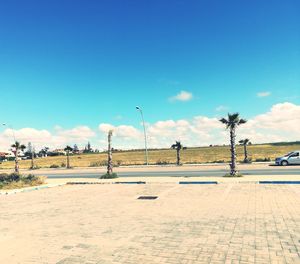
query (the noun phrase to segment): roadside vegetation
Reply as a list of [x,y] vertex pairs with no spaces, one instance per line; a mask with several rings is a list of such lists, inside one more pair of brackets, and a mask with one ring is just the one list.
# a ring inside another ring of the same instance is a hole
[[[217,146],[190,148],[190,147],[183,151],[181,151],[180,161],[182,164],[205,163],[217,163],[230,162],[230,146],[226,145],[227,146]],[[300,142],[293,143],[269,144],[255,144],[247,145],[247,152],[248,158],[253,162],[263,162],[274,161],[276,157],[281,156],[290,152],[300,149]],[[74,167],[98,167],[107,166],[107,152],[103,152],[103,153],[70,154],[70,164]],[[144,150],[132,150],[128,151],[113,151],[113,163],[114,167],[118,166],[137,165],[143,165],[145,161],[144,158]],[[176,164],[176,152],[172,149],[149,149],[149,163],[152,165],[161,165]],[[66,156],[54,156],[56,157],[35,158],[35,165],[38,168],[48,168],[56,166],[60,168],[66,168]],[[243,162],[245,157],[244,154],[244,145],[236,145],[237,162]],[[15,161],[8,161],[0,163],[0,169],[14,169]],[[31,166],[31,160],[19,160],[19,167],[22,169],[29,169]]]
[[16,189],[25,187],[36,186],[40,185],[44,183],[46,178],[41,176],[36,176],[32,174],[26,175],[22,175],[18,173],[12,173],[8,174],[4,173],[0,173],[0,189]]

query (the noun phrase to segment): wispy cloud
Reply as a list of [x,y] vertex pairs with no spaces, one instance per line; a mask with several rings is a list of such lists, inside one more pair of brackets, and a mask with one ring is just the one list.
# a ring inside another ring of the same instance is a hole
[[267,97],[271,95],[271,92],[265,91],[261,92],[259,92],[257,93],[257,97],[261,98],[262,97]]
[[183,102],[192,100],[193,98],[193,94],[189,92],[185,91],[182,91],[176,95],[169,98],[169,101],[173,102],[176,101],[183,101]]
[[221,105],[217,107],[216,108],[215,110],[219,112],[226,111],[228,110],[228,107],[223,105]]

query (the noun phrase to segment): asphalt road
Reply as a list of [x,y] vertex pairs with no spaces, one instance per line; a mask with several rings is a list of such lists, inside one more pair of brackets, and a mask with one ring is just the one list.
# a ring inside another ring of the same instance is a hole
[[[222,169],[216,169],[214,170],[198,170],[176,171],[159,171],[161,170],[153,171],[134,171],[120,172],[116,171],[119,177],[180,177],[207,177],[224,176],[229,171]],[[255,169],[239,170],[244,175],[300,175],[300,166],[291,168],[291,167],[285,169],[281,167],[280,169],[275,167],[267,169]],[[98,177],[104,173],[98,172],[75,172],[71,174],[62,172],[51,173],[51,172],[41,173],[41,174],[53,179],[72,178],[100,178]],[[39,175],[39,172],[34,174]]]

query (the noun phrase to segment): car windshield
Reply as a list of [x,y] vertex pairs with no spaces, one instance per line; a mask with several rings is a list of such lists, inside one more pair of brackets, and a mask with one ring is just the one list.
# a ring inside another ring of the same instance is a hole
[[291,152],[287,154],[283,157],[287,157],[294,153],[295,152]]

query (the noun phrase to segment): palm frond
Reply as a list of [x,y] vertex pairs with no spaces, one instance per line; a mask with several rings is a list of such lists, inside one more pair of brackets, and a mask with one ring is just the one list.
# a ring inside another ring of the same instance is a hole
[[222,123],[227,125],[229,123],[227,119],[223,118],[222,117],[219,121]]
[[247,123],[247,120],[245,119],[239,119],[238,124],[239,125]]
[[228,119],[230,123],[237,122],[239,119],[239,113],[234,113],[232,114],[228,114]]
[[67,147],[63,150],[66,151],[72,151],[73,149],[73,148],[69,146],[65,146]]
[[26,146],[24,145],[22,145],[19,147],[22,151],[26,149]]

